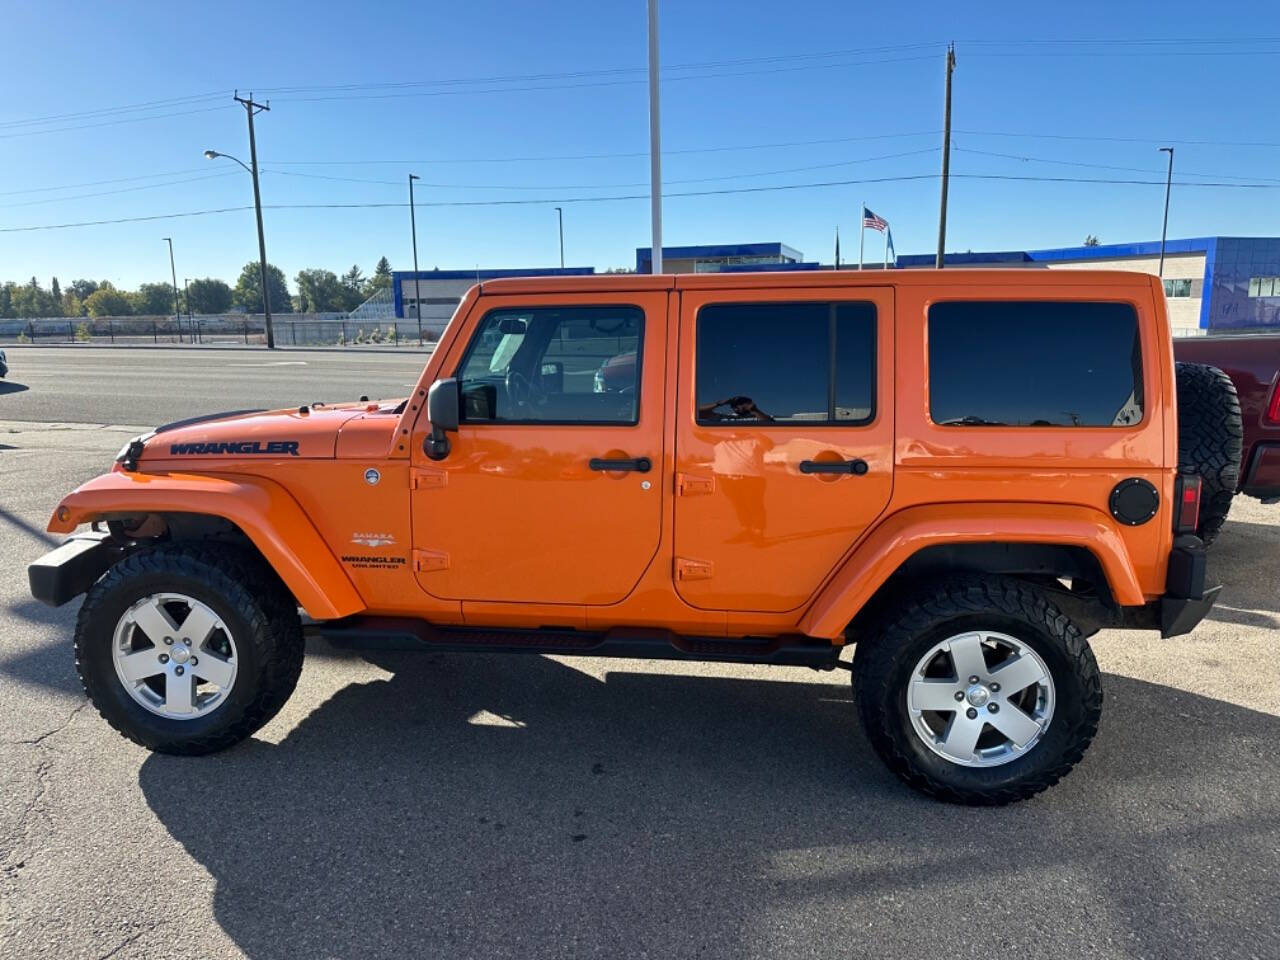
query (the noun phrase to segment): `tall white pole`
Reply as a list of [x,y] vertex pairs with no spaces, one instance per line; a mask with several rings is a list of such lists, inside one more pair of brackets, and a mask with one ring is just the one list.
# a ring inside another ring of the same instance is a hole
[[662,212],[659,79],[658,30],[658,0],[648,0],[648,55],[649,77],[651,188],[652,249],[651,268],[652,274],[661,274],[663,270],[662,243]]
[[886,227],[885,232],[885,248],[883,268],[887,270],[890,238],[890,231],[887,225]]

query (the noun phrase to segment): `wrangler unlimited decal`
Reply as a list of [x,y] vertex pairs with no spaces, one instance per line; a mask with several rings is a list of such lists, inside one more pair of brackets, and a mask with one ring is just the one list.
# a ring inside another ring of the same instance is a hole
[[256,455],[279,455],[298,456],[299,441],[231,441],[229,442],[183,443],[170,444],[170,456],[223,454]]

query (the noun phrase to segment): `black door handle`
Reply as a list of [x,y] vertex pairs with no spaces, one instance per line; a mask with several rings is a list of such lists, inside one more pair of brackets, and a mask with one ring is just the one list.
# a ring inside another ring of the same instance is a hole
[[594,471],[630,471],[644,473],[649,472],[652,468],[651,460],[647,457],[628,459],[614,459],[592,458],[589,462],[590,469]]
[[853,459],[845,461],[823,461],[805,460],[800,462],[799,467],[800,472],[804,474],[848,474],[860,476],[866,474],[869,468],[867,463],[861,459]]

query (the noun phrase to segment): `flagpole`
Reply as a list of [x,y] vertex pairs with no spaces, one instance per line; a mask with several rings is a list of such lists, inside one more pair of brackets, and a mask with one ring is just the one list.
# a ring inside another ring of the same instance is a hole
[[862,201],[860,215],[860,233],[859,256],[859,270],[863,270],[863,255],[865,240],[865,228],[866,210],[865,201]]
[[889,242],[890,232],[891,234],[890,228],[886,224],[885,235],[886,233],[885,245],[885,249],[883,269],[887,270],[888,260]]
[[840,267],[840,255],[839,238],[838,225],[835,232],[835,243],[834,264],[834,268],[838,270]]

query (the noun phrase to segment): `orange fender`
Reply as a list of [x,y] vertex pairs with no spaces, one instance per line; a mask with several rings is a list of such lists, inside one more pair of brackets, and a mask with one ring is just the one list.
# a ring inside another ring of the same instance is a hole
[[977,503],[921,506],[905,509],[886,518],[852,553],[816,597],[799,625],[800,632],[811,636],[836,639],[881,586],[909,557],[926,547],[938,545],[989,541],[1054,544],[1084,547],[1098,559],[1116,601],[1122,605],[1142,605],[1146,600],[1128,555],[1127,547],[1107,515],[1093,509],[1074,505]]
[[319,533],[293,497],[280,485],[268,479],[238,475],[153,474],[116,471],[94,478],[73,491],[56,508],[47,528],[52,533],[71,533],[79,525],[116,513],[189,513],[216,516],[232,522],[250,538],[292,592],[307,614],[316,619],[334,619],[363,611],[365,603]]

